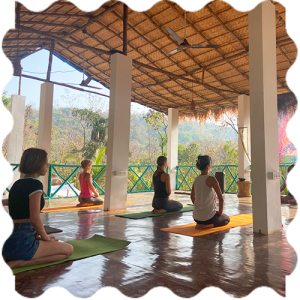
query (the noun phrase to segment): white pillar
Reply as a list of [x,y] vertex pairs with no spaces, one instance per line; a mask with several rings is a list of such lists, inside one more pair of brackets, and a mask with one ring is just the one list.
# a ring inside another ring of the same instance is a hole
[[[12,130],[8,137],[8,143],[7,154],[6,158],[9,163],[19,164],[22,154],[23,138],[24,126],[25,104],[25,96],[17,95],[11,95],[10,114],[11,112],[14,121]],[[18,169],[14,171],[13,180],[10,186],[17,180],[20,178],[20,173]]]
[[280,179],[272,180],[268,178],[270,172],[279,172],[278,135],[277,94],[276,44],[275,6],[269,1],[264,1],[249,13],[249,62],[250,84],[250,105],[251,133],[252,189],[253,231],[265,234],[269,234],[282,228],[281,221],[280,186]]
[[168,110],[168,127],[167,148],[168,172],[170,176],[171,184],[171,190],[176,190],[176,167],[178,164],[178,109],[170,108]]
[[[48,154],[48,158],[50,158],[51,137],[52,123],[53,99],[53,83],[46,82],[41,85],[40,102],[39,113],[38,136],[38,148],[44,149]],[[48,192],[47,191],[49,174],[48,173],[44,176],[40,176],[40,180],[43,184],[44,191]]]
[[118,53],[111,55],[110,93],[108,128],[107,158],[106,169],[105,195],[104,210],[126,209],[128,171],[129,155],[130,121],[131,93],[132,67],[132,60],[131,58]]
[[[239,165],[238,170],[239,178],[244,178],[248,181],[250,181],[250,162],[246,154],[242,143],[241,138],[244,138],[244,145],[248,153],[250,160],[251,156],[250,123],[250,101],[249,96],[245,95],[238,95],[238,127],[239,131],[238,142],[238,149]],[[244,129],[244,137],[240,135],[241,129]]]

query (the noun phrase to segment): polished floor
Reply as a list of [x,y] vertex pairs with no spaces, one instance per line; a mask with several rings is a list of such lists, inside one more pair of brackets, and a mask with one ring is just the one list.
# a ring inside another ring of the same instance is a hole
[[[252,225],[243,226],[199,237],[191,237],[160,231],[161,228],[185,224],[193,222],[192,212],[188,212],[137,220],[115,217],[115,213],[139,211],[151,209],[152,193],[128,194],[129,203],[126,210],[109,212],[98,210],[88,209],[81,211],[69,211],[55,212],[42,214],[42,220],[45,225],[62,229],[62,233],[54,234],[58,238],[64,241],[76,239],[85,239],[97,234],[108,237],[127,240],[131,242],[125,249],[76,261],[70,262],[17,274],[15,278],[17,292],[26,297],[36,297],[44,293],[48,288],[56,286],[64,287],[73,295],[79,297],[89,297],[103,287],[110,286],[118,288],[125,296],[136,297],[141,297],[154,287],[159,286],[167,287],[176,295],[186,298],[192,297],[208,286],[215,286],[234,297],[245,297],[257,287],[264,286],[270,287],[283,296],[285,295],[285,276],[291,274],[296,266],[297,258],[296,253],[286,240],[286,228],[296,214],[297,206],[288,204],[282,205],[282,213],[283,231],[267,236],[252,233]],[[251,214],[251,198],[239,198],[235,195],[226,195],[224,212],[229,215],[233,215],[241,213]],[[76,200],[72,199],[63,199],[48,201],[47,206],[67,205],[74,204]],[[180,201],[184,204],[190,203],[189,196],[172,194],[172,198]]]

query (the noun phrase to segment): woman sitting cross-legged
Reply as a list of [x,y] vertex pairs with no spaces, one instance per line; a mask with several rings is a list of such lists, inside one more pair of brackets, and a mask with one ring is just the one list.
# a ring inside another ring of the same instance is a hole
[[153,208],[152,213],[176,212],[181,210],[183,206],[179,201],[169,200],[169,195],[171,194],[170,179],[170,175],[164,172],[167,167],[167,158],[164,156],[159,156],[157,159],[157,169],[153,175],[154,198],[153,199],[152,206]]
[[47,235],[40,217],[40,212],[43,208],[45,203],[43,195],[43,185],[37,178],[46,174],[49,167],[47,155],[46,151],[36,148],[30,148],[25,150],[22,156],[19,168],[20,172],[26,174],[23,178],[16,181],[10,189],[8,205],[9,207],[9,213],[13,220],[14,226],[13,232],[3,245],[2,254],[7,264],[12,268],[23,267],[59,261],[68,258],[73,252],[73,246],[63,242],[59,242],[52,236]]
[[[196,166],[202,173],[198,176],[197,176],[194,182],[191,193],[191,199],[194,205],[193,214],[194,219],[197,224],[195,228],[200,229],[216,227],[227,225],[230,221],[230,217],[223,213],[224,202],[221,190],[218,181],[212,176],[208,175],[212,168],[212,164],[210,156],[205,155],[203,156],[198,156],[198,160],[196,162]],[[219,211],[216,211],[216,199],[214,191],[215,191],[218,197],[219,201]]]
[[[295,195],[289,190],[287,195],[281,195],[281,202],[292,203],[298,203],[298,201]],[[294,170],[296,166],[297,165],[291,165],[290,167],[289,165],[288,171],[289,175],[285,177],[284,183],[281,189],[280,188],[280,192],[282,192],[286,189],[285,188],[289,186],[289,176]]]

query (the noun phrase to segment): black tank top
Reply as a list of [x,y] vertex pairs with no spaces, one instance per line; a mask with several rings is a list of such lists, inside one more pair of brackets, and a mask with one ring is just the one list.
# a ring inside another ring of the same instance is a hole
[[156,177],[153,173],[153,183],[155,192],[154,197],[157,198],[168,198],[168,195],[165,182],[162,182],[161,179],[161,175],[166,172],[160,172]]

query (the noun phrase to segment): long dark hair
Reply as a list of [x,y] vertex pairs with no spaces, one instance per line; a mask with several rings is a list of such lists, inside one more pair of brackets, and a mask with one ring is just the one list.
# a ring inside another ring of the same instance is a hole
[[198,159],[196,162],[196,167],[200,170],[202,171],[206,169],[207,166],[211,164],[212,160],[210,156],[206,155],[200,155],[199,154]]
[[154,171],[154,175],[157,176],[159,173],[165,171],[162,168],[162,167],[167,160],[168,159],[164,156],[159,156],[157,159],[157,168],[155,172]]

